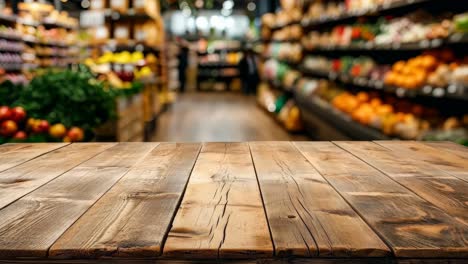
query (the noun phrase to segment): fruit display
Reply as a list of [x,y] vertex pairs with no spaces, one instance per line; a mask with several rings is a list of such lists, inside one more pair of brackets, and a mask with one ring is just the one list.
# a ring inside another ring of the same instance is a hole
[[365,78],[372,81],[383,83],[388,86],[414,90],[423,88],[428,85],[434,87],[446,88],[450,85],[454,85],[464,87],[468,84],[467,67],[468,61],[467,57],[458,57],[450,50],[445,49],[428,51],[420,55],[405,61],[398,61],[391,65],[378,65],[372,58],[363,56],[359,57],[344,56],[338,59],[332,59],[322,56],[308,56],[304,61],[303,65],[305,69],[322,73],[327,73],[331,72],[354,78],[359,77]]
[[468,85],[467,81],[468,77],[466,70],[468,66],[468,57],[457,58],[450,50],[442,50],[438,51],[428,51],[419,56],[410,59],[406,61],[399,61],[392,65],[392,69],[385,76],[385,84],[410,89],[420,89],[425,85],[430,85],[434,87],[440,87],[444,88],[451,84],[462,86],[462,87]]
[[258,104],[268,112],[272,114],[283,126],[287,130],[293,132],[297,132],[303,130],[300,111],[293,99],[284,94],[276,92],[266,83],[261,83],[258,88],[257,99]]
[[243,53],[241,52],[228,52],[226,53],[214,53],[205,55],[201,55],[198,57],[200,66],[201,65],[220,65],[218,64],[225,65],[238,65],[241,59],[242,59]]
[[[403,99],[399,99],[390,95],[383,95],[373,92],[351,92],[346,90],[332,82],[324,80],[306,79],[299,80],[297,91],[305,96],[311,96],[318,97],[362,125],[371,127],[381,131],[384,135],[404,139],[422,139],[429,135],[435,136],[437,131],[442,131],[446,134],[457,134],[461,133],[453,131],[463,131],[465,135],[468,128],[468,115],[454,116],[444,117],[437,109],[416,103]],[[468,139],[468,136],[457,138],[461,141]]]
[[[75,71],[68,70],[55,72],[50,71],[43,74],[35,76],[29,83],[23,86],[14,85],[10,82],[5,82],[0,85],[0,105],[15,106],[21,106],[27,113],[28,120],[47,120],[50,125],[62,124],[68,128],[78,127],[85,131],[85,135],[86,140],[91,139],[93,131],[96,127],[101,125],[115,117],[115,97],[120,95],[113,90],[106,88],[104,84],[96,79],[87,68],[81,66]],[[11,114],[3,114],[3,118],[16,122],[18,127],[26,128],[25,133],[29,131],[27,125],[22,123],[26,120],[23,118],[17,118],[13,111],[3,111]],[[29,122],[29,127],[35,131],[33,122]],[[70,135],[72,142],[77,136]],[[7,127],[13,127],[9,122]],[[14,116],[9,118],[5,118],[5,116]],[[46,124],[42,121],[43,128]],[[49,140],[46,138],[41,141]]]
[[145,56],[142,52],[136,51],[132,53],[128,51],[124,51],[118,53],[106,52],[101,56],[95,59],[87,58],[84,63],[95,73],[100,75],[100,80],[108,82],[112,87],[122,89],[129,89],[134,87],[133,82],[136,81],[154,77],[155,73],[153,64],[156,64],[157,59],[155,55],[150,53]]
[[20,54],[18,53],[4,52],[0,52],[0,68],[5,70],[6,71],[20,71],[22,68],[22,59]]
[[275,58],[281,60],[297,63],[301,61],[303,53],[302,50],[302,46],[298,43],[273,43],[269,44],[266,44],[264,48],[263,55],[265,57],[271,58]]
[[11,108],[7,106],[0,106],[0,143],[11,142],[28,142],[49,141],[58,142],[56,141],[71,142],[79,142],[84,140],[84,131],[78,127],[72,127],[68,129],[63,124],[59,123],[51,125],[47,120],[40,119],[28,118],[27,114],[24,108],[19,106]]
[[336,26],[330,31],[312,31],[302,39],[302,43],[307,49],[332,47],[336,46],[347,47],[351,45],[366,45],[370,48],[377,46],[384,46],[418,42],[445,39],[456,33],[464,33],[463,27],[456,27],[456,21],[461,16],[446,14],[440,17],[434,17],[427,12],[421,10],[402,17],[391,18],[387,17],[380,17],[377,21],[364,23],[361,20],[353,24],[345,24]]
[[285,78],[291,71],[296,72],[298,71],[293,70],[291,67],[284,63],[282,63],[274,59],[271,59],[266,61],[261,74],[265,80],[275,81],[281,83],[286,80],[291,78]]

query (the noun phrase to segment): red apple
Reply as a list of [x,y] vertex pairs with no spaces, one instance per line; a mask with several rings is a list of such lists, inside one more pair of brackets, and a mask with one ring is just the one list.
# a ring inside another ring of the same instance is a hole
[[50,126],[48,121],[44,120],[40,120],[38,123],[37,128],[38,132],[42,133],[50,131],[49,130]]
[[7,106],[1,106],[0,109],[0,121],[3,120],[9,120],[11,117],[11,111],[9,107]]
[[82,129],[77,127],[72,127],[68,132],[66,138],[73,142],[78,142],[83,140],[84,138],[84,133]]
[[14,135],[18,129],[17,125],[14,121],[8,120],[4,121],[3,121],[0,126],[0,135],[7,137],[10,136]]
[[17,140],[25,140],[27,138],[27,134],[23,131],[20,131],[16,132],[13,138]]
[[13,107],[15,108],[11,109],[11,120],[12,120],[18,123],[22,121],[26,118],[26,112],[23,107]]

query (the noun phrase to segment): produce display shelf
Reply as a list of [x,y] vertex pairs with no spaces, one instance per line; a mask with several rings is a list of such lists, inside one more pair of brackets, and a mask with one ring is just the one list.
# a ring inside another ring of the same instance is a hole
[[140,51],[145,53],[147,52],[151,52],[158,53],[161,51],[160,47],[155,46],[151,46],[143,43],[139,43],[134,41],[130,41],[127,43],[122,43],[114,44],[110,43],[104,44],[92,44],[89,46],[94,47],[106,47],[113,51],[113,52],[130,51]]
[[197,54],[200,56],[216,53],[221,53],[226,52],[224,53],[235,52],[240,52],[243,50],[239,47],[235,47],[237,48],[231,48],[219,49],[215,49],[208,51],[197,51]]
[[270,87],[271,87],[279,91],[285,92],[288,93],[292,93],[292,92],[294,89],[294,87],[287,87],[277,81],[271,80],[261,80],[264,82],[268,83]]
[[240,76],[239,74],[231,75],[216,74],[207,74],[201,73],[203,74],[198,74],[198,78],[201,79],[219,78],[220,79],[229,79],[240,78]]
[[40,41],[33,37],[30,37],[26,36],[28,37],[23,37],[23,41],[27,43],[39,45],[46,46],[51,46],[64,47],[68,47],[71,45],[75,45],[73,44],[69,44],[64,42],[50,41],[48,42]]
[[445,46],[453,45],[468,44],[468,34],[456,33],[444,39],[440,39],[424,40],[416,42],[408,43],[395,43],[387,45],[377,45],[371,42],[365,43],[357,43],[346,45],[339,45],[319,46],[310,49],[306,49],[306,53],[313,53],[319,51],[367,51],[365,50],[374,51],[383,51],[416,50],[422,50],[438,48]]
[[300,23],[302,22],[298,20],[297,21],[293,21],[286,23],[274,25],[272,28],[269,28],[273,31],[279,30],[285,27],[296,25],[302,24]]
[[201,68],[237,68],[238,66],[238,64],[222,63],[201,63],[197,65]]
[[17,53],[21,53],[23,52],[23,48],[17,49],[19,48],[0,48],[0,52],[4,52]]
[[297,43],[301,41],[301,39],[293,38],[288,38],[290,39],[277,40],[273,39],[269,41],[267,41],[273,44],[278,44],[289,43],[293,44],[291,43]]
[[15,72],[20,71],[22,70],[22,66],[20,65],[2,65],[0,62],[0,68],[3,69],[8,72]]
[[393,11],[397,9],[401,9],[415,6],[421,4],[433,1],[439,1],[437,0],[401,0],[403,1],[388,2],[378,5],[373,8],[367,9],[351,12],[345,13],[341,15],[332,17],[323,17],[319,19],[309,20],[311,19],[304,19],[300,22],[303,27],[315,27],[322,26],[327,24],[343,22],[347,20],[357,18],[362,16],[366,16],[373,15],[385,12]]
[[152,17],[146,13],[144,13],[136,12],[133,8],[129,8],[131,9],[128,9],[127,13],[122,13],[111,9],[107,9],[103,12],[107,18],[111,18],[113,20],[123,20],[127,19],[142,20],[147,20],[152,19]]
[[344,114],[330,105],[330,104],[321,99],[314,97],[308,97],[306,98],[302,95],[295,93],[295,99],[301,111],[309,112],[318,117],[345,134],[355,140],[387,140],[392,139],[376,129],[357,123],[350,117]]
[[447,87],[434,87],[427,85],[417,90],[413,90],[397,87],[385,85],[382,80],[373,80],[362,77],[354,77],[344,74],[340,74],[332,72],[315,71],[306,69],[302,67],[297,68],[301,71],[303,75],[319,78],[328,79],[332,81],[337,81],[344,84],[347,84],[370,89],[373,89],[395,94],[399,97],[411,98],[425,96],[423,97],[445,98],[468,101],[468,87],[466,87],[455,85],[450,85]]
[[0,38],[5,39],[7,39],[13,41],[21,42],[22,40],[22,36],[19,34],[15,35],[9,34],[5,34],[0,32]]
[[14,23],[16,23],[17,19],[18,19],[16,15],[8,15],[1,13],[0,14],[0,21]]
[[47,21],[43,21],[42,24],[44,27],[49,28],[62,28],[70,30],[77,30],[80,28],[72,26],[63,23],[57,22]]

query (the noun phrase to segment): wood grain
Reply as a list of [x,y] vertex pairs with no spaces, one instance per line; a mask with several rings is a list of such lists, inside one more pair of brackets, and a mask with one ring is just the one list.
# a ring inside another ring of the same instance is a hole
[[458,144],[451,142],[424,142],[424,144],[425,144],[438,149],[442,149],[445,151],[450,152],[461,157],[465,159],[468,159],[468,147]]
[[164,256],[176,256],[180,258],[244,258],[265,257],[273,255],[273,249],[254,169],[249,151],[248,144],[244,143],[205,143],[203,147],[190,178],[182,204],[176,216],[164,247]]
[[200,144],[187,144],[163,143],[156,148],[138,164],[133,167],[122,179],[91,208],[52,246],[48,256],[61,258],[78,257],[120,256],[129,257],[154,257],[160,254],[163,241],[169,230],[171,221],[175,213],[201,146]]
[[434,167],[446,172],[464,181],[468,182],[468,159],[463,158],[444,149],[445,148],[434,148],[419,142],[411,141],[378,141],[376,143],[393,151],[412,159],[425,162],[428,167]]
[[424,199],[435,205],[468,226],[468,187],[468,183],[461,180],[441,170],[429,166],[425,163],[420,161],[411,159],[406,156],[383,147],[371,142],[337,142],[336,144],[382,172],[394,180],[412,191]]
[[425,257],[466,257],[468,253],[468,247],[466,239],[467,233],[467,227],[459,223],[447,214],[394,181],[382,173],[368,165],[351,154],[329,142],[303,142],[294,144],[327,180],[391,247],[396,257],[406,257],[410,258]]
[[[130,166],[135,164],[154,148],[155,144],[122,143],[108,149],[86,162],[55,179],[43,187],[39,188],[0,211],[0,257],[45,257],[50,246],[98,199],[110,188],[128,171]],[[50,168],[60,165],[54,164]]]
[[0,172],[1,172],[19,165],[46,153],[63,147],[69,144],[67,143],[41,143],[37,144],[9,144],[0,146]]
[[314,256],[334,256],[338,257],[361,256],[384,256],[390,253],[388,248],[371,229],[298,151],[290,142],[256,142],[250,144],[252,154],[256,170],[277,255]]
[[[100,144],[96,143],[84,143],[82,144],[74,144],[61,148],[55,150],[23,164],[0,173],[0,209],[6,206],[19,198],[36,189],[85,161],[100,153],[106,149],[113,146],[113,143]],[[46,148],[47,145],[37,144],[41,146],[43,152],[45,148],[53,149],[64,145],[62,144],[57,145],[53,144]],[[26,146],[17,152],[27,153],[27,149],[37,149],[31,145],[24,145]]]

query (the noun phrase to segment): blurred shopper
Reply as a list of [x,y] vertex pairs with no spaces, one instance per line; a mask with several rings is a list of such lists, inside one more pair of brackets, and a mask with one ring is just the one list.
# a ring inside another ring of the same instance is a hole
[[244,55],[242,59],[239,64],[240,72],[243,83],[243,91],[245,95],[252,94],[256,93],[257,86],[259,82],[259,77],[258,73],[256,60],[255,55],[251,48],[247,48],[244,52]]
[[188,43],[187,44],[185,40],[179,39],[180,51],[178,57],[179,62],[178,69],[179,73],[180,93],[184,93],[186,89],[186,73],[188,65],[189,50]]

